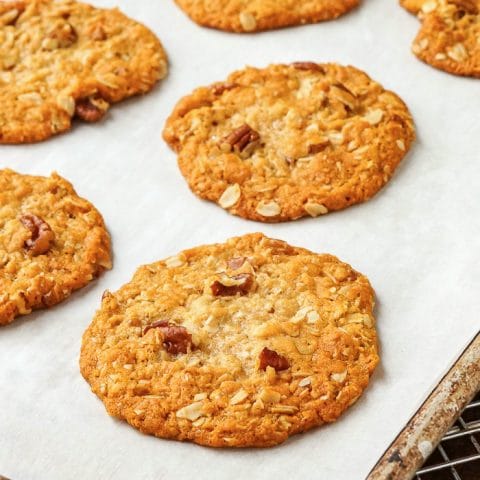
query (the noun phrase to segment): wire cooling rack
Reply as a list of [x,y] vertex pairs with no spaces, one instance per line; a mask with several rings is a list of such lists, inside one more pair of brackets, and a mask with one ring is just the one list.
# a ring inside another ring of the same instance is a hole
[[437,448],[434,452],[427,460],[423,467],[417,471],[416,480],[480,480],[480,392],[475,398],[466,408],[450,430],[445,434]]
[[366,480],[480,480],[480,331],[417,412],[387,450],[368,476]]

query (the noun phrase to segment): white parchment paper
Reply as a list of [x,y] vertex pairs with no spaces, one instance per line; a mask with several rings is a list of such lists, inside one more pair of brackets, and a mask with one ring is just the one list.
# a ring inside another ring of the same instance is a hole
[[[79,193],[93,202],[103,214],[113,238],[115,268],[59,306],[33,314],[0,330],[0,473],[15,480],[126,479],[308,479],[361,480],[479,328],[480,294],[480,81],[451,76],[422,64],[410,52],[410,44],[418,28],[418,21],[398,6],[396,0],[365,0],[359,9],[336,21],[256,35],[233,35],[197,27],[169,0],[95,0],[98,6],[120,6],[123,11],[152,28],[163,42],[171,61],[169,78],[151,94],[113,107],[107,120],[97,125],[77,124],[72,132],[37,145],[0,147],[0,166],[27,173],[48,175],[54,169],[71,181]],[[104,288],[115,290],[130,279],[137,266],[169,256],[178,250],[257,230],[318,252],[330,252],[369,276],[378,295],[377,315],[382,361],[365,395],[339,422],[295,437],[278,448],[255,450],[217,450],[144,436],[124,423],[111,419],[78,372],[78,358],[81,336],[96,311]],[[257,66],[301,60],[338,62],[357,66],[400,95],[410,107],[417,125],[419,139],[390,184],[370,202],[325,217],[275,225],[264,225],[230,216],[214,205],[197,199],[188,189],[177,168],[175,156],[160,138],[165,119],[178,99],[197,86],[224,79],[230,71],[248,64]]]

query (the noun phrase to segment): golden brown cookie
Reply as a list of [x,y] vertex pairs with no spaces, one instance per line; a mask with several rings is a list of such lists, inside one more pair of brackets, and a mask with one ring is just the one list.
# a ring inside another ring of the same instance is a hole
[[167,62],[165,52],[155,35],[144,26],[130,19],[117,10],[104,10],[70,0],[0,0],[0,130],[0,143],[23,143],[40,141],[70,129],[73,117],[89,122],[96,122],[102,118],[111,104],[136,94],[148,92],[167,73]]
[[101,215],[92,204],[78,196],[70,183],[54,173],[50,178],[22,175],[8,170],[0,170],[0,325],[12,322],[16,316],[28,314],[35,309],[53,306],[68,297],[72,292],[86,285],[104,270],[111,268],[110,240]]
[[139,269],[131,281],[115,293],[105,292],[100,309],[84,335],[80,360],[81,372],[110,414],[125,420],[144,433],[217,447],[271,446],[284,441],[291,435],[334,420],[360,397],[378,361],[375,321],[373,315],[374,293],[366,277],[331,255],[320,255],[259,234],[250,234],[219,244],[201,246]]
[[267,222],[287,221],[308,215],[317,216],[366,200],[375,194],[391,177],[396,168],[409,149],[415,135],[411,115],[400,98],[371,79],[363,72],[351,66],[303,62],[290,65],[272,65],[264,69],[248,68],[231,74],[225,82],[197,89],[178,103],[164,128],[164,138],[178,154],[179,166],[192,191],[202,198],[216,202],[231,213],[250,219]]
[[194,21],[203,26],[234,32],[256,32],[261,31],[334,19],[356,7],[361,0],[251,0],[175,0],[182,10]]
[[419,16],[422,21],[421,28],[411,48],[417,57],[434,67],[456,75],[480,77],[480,0],[430,0],[423,3]]

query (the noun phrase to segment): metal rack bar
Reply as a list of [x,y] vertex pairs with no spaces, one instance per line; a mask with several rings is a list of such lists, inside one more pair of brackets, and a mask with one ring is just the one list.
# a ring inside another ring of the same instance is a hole
[[[366,480],[408,480],[413,478],[418,470],[440,442],[445,433],[457,419],[475,395],[480,389],[480,332],[463,353],[397,438],[387,450],[368,476]],[[455,480],[462,480],[455,466],[478,459],[477,455],[451,460],[440,444],[438,450],[444,461],[437,469],[431,470],[424,469],[419,471],[416,479],[421,479],[420,474],[448,468]],[[472,435],[477,432],[478,425],[471,426],[464,422],[457,428],[449,431],[450,438]]]

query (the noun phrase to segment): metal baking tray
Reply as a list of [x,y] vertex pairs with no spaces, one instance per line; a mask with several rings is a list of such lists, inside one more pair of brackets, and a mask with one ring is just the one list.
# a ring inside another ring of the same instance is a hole
[[418,480],[480,480],[480,395],[475,396],[480,390],[480,332],[452,367],[404,429],[388,449],[368,476],[366,480],[408,480],[414,477]]

